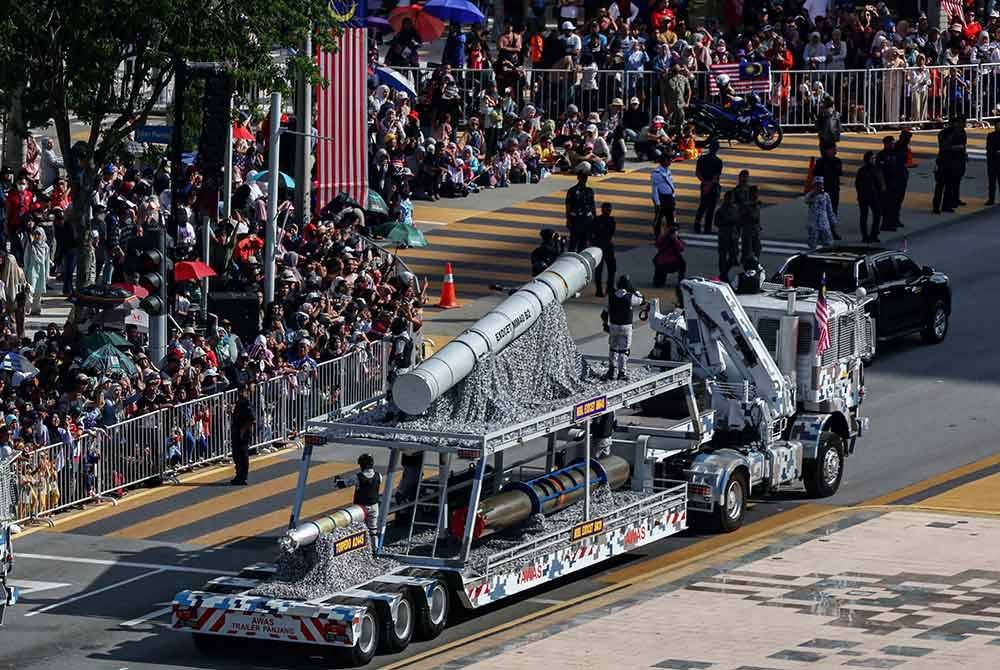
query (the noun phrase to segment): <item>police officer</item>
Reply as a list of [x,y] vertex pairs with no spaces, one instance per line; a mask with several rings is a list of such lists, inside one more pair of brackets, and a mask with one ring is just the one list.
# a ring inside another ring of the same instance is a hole
[[569,250],[575,252],[583,251],[586,247],[591,224],[596,215],[596,208],[594,190],[586,185],[592,169],[589,162],[583,161],[577,167],[577,184],[567,191],[565,202],[566,207],[567,227],[570,233]]
[[616,290],[609,296],[608,307],[601,314],[605,329],[609,334],[609,366],[605,377],[606,381],[616,378],[624,381],[628,377],[627,361],[631,350],[634,310],[647,304],[643,297],[632,285],[629,275],[624,274],[619,277]]
[[532,251],[530,259],[532,276],[536,276],[549,267],[565,250],[565,239],[550,228],[545,228],[540,231],[540,236],[542,240],[541,244]]
[[379,494],[382,480],[381,476],[374,468],[374,458],[369,454],[365,453],[360,456],[357,462],[361,470],[357,473],[345,479],[338,476],[334,479],[335,486],[340,490],[349,486],[355,486],[353,503],[364,508],[365,512],[365,524],[369,533],[373,551],[375,547],[378,527],[379,505]]
[[995,197],[997,184],[1000,179],[1000,119],[994,120],[994,130],[988,134],[986,144],[986,156],[988,180],[988,198],[985,204],[990,205],[995,204]]
[[612,293],[617,269],[615,253],[614,238],[616,230],[616,222],[612,212],[612,204],[606,202],[602,204],[601,213],[594,221],[590,237],[590,244],[600,248],[602,252],[602,260],[595,270],[596,297],[605,297],[605,291],[602,282],[604,269],[607,268],[607,294]]
[[[874,151],[866,151],[863,157],[863,163],[857,172],[855,178],[855,185],[860,213],[859,224],[863,243],[880,243],[879,235],[882,212],[881,205],[882,194],[885,189],[885,184],[882,171],[878,169],[874,162]],[[871,229],[868,225],[869,210],[872,218]]]
[[664,221],[668,227],[674,227],[674,219],[676,203],[674,182],[670,168],[673,154],[669,151],[664,151],[659,158],[660,165],[651,174],[652,190],[652,198],[655,208],[654,231],[654,239],[659,239]]
[[952,118],[949,124],[939,132],[935,174],[935,188],[932,204],[934,213],[953,212],[956,207],[966,204],[960,200],[960,183],[966,169],[966,149],[967,139],[964,127],[964,117],[959,115]]
[[696,175],[700,183],[700,197],[694,221],[694,231],[701,234],[703,216],[705,222],[704,233],[711,233],[716,209],[720,195],[720,181],[723,170],[723,162],[717,155],[719,147],[718,141],[713,139],[708,144],[706,153],[700,156],[696,164]]

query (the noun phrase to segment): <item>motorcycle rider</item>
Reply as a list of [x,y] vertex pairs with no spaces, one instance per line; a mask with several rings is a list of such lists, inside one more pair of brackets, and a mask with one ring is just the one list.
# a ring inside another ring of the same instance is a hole
[[[628,376],[627,362],[631,350],[634,312],[636,308],[648,307],[648,303],[633,286],[629,275],[623,274],[618,278],[616,290],[609,296],[608,306],[601,314],[604,330],[609,333],[609,367],[604,379],[609,380],[613,379],[626,380]],[[642,310],[639,318],[644,318]]]
[[731,82],[730,76],[726,74],[721,74],[716,77],[716,82],[723,108],[732,112],[736,112],[742,102],[742,98],[737,93]]

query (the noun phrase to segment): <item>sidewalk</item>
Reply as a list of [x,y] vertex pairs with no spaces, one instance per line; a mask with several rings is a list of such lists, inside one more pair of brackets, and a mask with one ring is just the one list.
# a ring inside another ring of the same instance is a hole
[[512,670],[519,668],[665,668],[679,670],[772,670],[854,668],[899,668],[903,670],[992,669],[1000,666],[1000,474],[993,474],[923,501],[919,506],[826,511],[798,527],[742,547],[743,556],[704,560],[683,575],[683,568],[630,587],[609,598],[599,598],[545,619],[546,623],[519,627],[508,639],[486,639],[443,657],[424,667]]

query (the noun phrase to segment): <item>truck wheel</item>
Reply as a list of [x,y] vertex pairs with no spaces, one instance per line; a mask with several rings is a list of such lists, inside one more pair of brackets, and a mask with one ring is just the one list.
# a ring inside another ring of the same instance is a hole
[[397,614],[395,620],[390,615],[385,617],[382,638],[383,650],[389,653],[395,653],[403,651],[408,645],[414,632],[414,625],[415,613],[413,603],[409,594],[404,591],[397,609]]
[[938,300],[934,305],[929,314],[925,327],[921,333],[923,341],[930,344],[937,344],[943,342],[948,332],[949,320],[948,312],[943,301]]
[[715,521],[720,531],[726,533],[731,532],[741,527],[743,522],[748,489],[746,478],[741,472],[733,475],[727,483],[722,504],[716,505]]
[[425,601],[418,609],[419,614],[416,619],[415,637],[420,640],[430,640],[436,638],[446,626],[450,607],[450,592],[443,580],[438,580],[432,588],[432,594],[429,606]]
[[807,491],[812,497],[828,497],[833,495],[837,492],[842,481],[845,447],[843,438],[831,431],[824,431],[821,435],[816,459],[809,459],[804,464],[803,480]]
[[353,647],[344,649],[345,656],[344,661],[347,665],[356,667],[367,664],[374,656],[379,645],[381,628],[380,623],[373,606],[369,603],[368,607],[361,618],[360,632],[359,637]]

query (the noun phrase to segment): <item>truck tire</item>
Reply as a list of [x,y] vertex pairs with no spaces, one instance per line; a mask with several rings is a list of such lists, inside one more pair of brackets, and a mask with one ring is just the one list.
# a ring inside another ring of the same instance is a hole
[[390,612],[383,620],[383,629],[381,639],[383,650],[388,653],[395,653],[403,651],[408,645],[414,632],[416,614],[414,605],[410,595],[405,591],[400,593],[401,599],[397,609],[397,615],[394,621]]
[[808,493],[814,497],[828,497],[834,495],[838,490],[842,480],[845,452],[844,438],[828,429],[821,434],[816,459],[807,459],[804,464],[803,482]]
[[343,650],[343,663],[349,666],[354,667],[365,665],[373,658],[379,646],[382,628],[374,606],[370,602],[361,619],[361,630],[359,638],[354,646]]
[[731,477],[726,485],[723,503],[716,506],[714,523],[720,532],[726,533],[734,531],[741,527],[743,523],[748,491],[747,478],[743,473],[739,472]]
[[947,309],[943,301],[937,300],[934,304],[928,316],[926,324],[921,334],[923,341],[929,344],[938,344],[944,341],[947,335],[949,324],[949,317]]
[[440,634],[447,624],[451,600],[450,593],[446,583],[439,578],[432,588],[432,597],[429,607],[426,600],[417,607],[416,624],[414,634],[416,639],[423,641],[434,639]]

